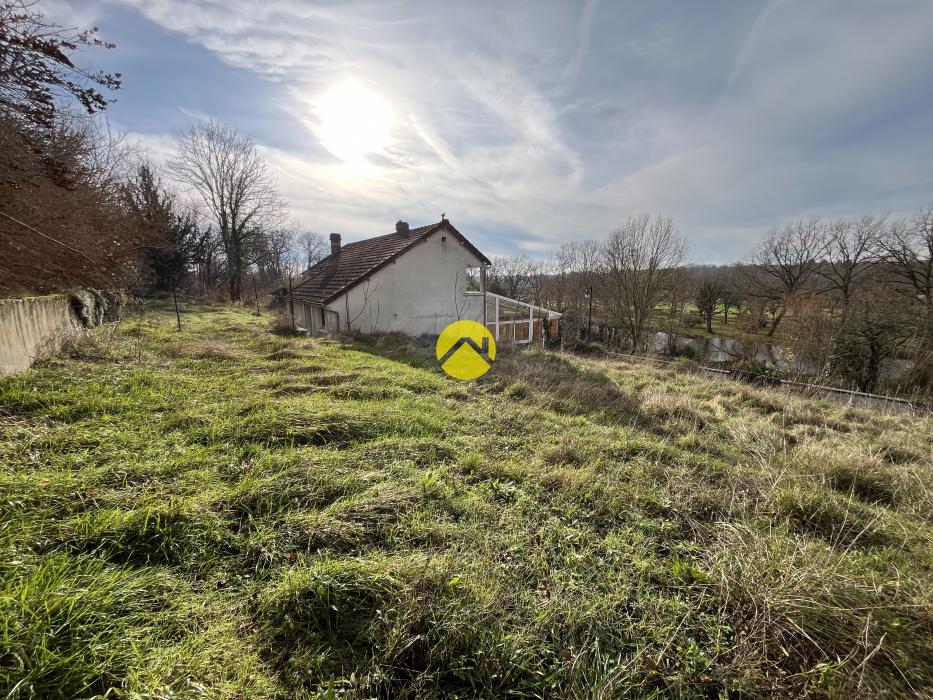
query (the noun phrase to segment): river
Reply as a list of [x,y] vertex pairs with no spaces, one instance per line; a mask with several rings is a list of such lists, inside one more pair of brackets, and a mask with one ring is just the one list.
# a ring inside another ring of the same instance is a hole
[[[795,356],[787,347],[774,343],[756,340],[750,341],[716,335],[697,338],[684,335],[672,335],[665,332],[656,332],[649,343],[649,353],[661,356],[686,355],[705,365],[719,365],[743,360],[753,361],[801,376],[816,376],[821,373],[818,363],[803,357]],[[896,384],[910,371],[913,362],[900,358],[890,358],[882,362],[879,379],[886,385]]]

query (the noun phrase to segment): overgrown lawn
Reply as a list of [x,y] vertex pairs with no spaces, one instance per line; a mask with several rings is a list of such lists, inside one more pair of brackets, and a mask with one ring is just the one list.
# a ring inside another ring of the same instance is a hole
[[933,421],[929,416],[890,416],[666,369],[503,348],[490,374],[473,384],[447,379],[436,366],[431,345],[399,337],[323,340],[274,334],[269,319],[227,307],[192,306],[180,334],[168,309],[158,308],[72,343],[63,354],[0,383],[0,697],[292,698],[553,697],[557,698],[821,696],[848,697],[914,696],[933,692]]

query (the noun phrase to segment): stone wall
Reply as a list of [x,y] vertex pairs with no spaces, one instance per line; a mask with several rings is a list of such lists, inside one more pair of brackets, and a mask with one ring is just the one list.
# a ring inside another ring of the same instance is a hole
[[59,350],[65,338],[83,325],[74,315],[69,297],[61,295],[0,300],[0,376],[22,371],[28,369],[34,361],[47,354]]

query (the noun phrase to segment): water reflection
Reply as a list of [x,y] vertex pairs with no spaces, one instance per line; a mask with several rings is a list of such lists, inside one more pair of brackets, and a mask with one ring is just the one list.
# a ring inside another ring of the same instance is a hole
[[[804,376],[814,376],[820,373],[820,365],[810,359],[794,355],[787,347],[774,343],[755,340],[744,340],[716,335],[698,338],[661,332],[656,332],[649,343],[649,353],[662,356],[688,356],[705,365],[716,365],[744,361],[752,361]],[[892,358],[882,362],[880,377],[884,382],[895,382],[906,375],[913,365],[908,359]]]

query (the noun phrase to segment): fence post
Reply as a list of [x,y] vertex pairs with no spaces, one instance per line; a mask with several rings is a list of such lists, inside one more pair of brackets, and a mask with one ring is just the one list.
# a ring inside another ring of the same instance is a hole
[[172,293],[176,316],[177,325],[177,329],[179,332],[182,330],[182,326],[180,318],[180,313],[178,304],[177,300],[176,291],[177,283],[173,282],[172,289]]

